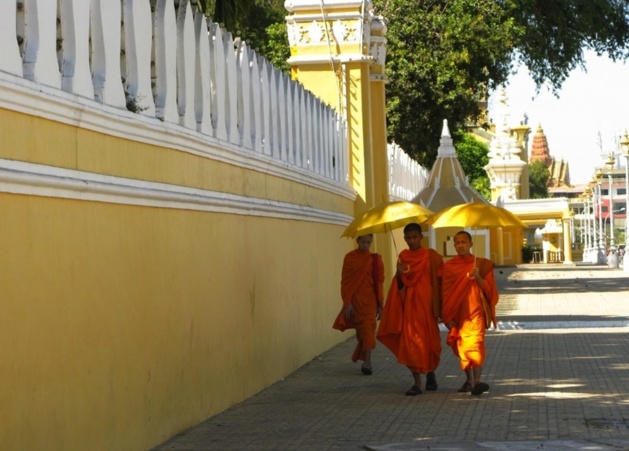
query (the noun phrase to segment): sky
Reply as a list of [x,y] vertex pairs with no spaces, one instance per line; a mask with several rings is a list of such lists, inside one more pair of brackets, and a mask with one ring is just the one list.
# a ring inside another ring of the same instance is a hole
[[[536,95],[535,86],[526,68],[520,68],[516,74],[512,76],[506,88],[507,102],[510,112],[507,125],[516,125],[522,122],[526,112],[531,130],[529,137],[529,152],[535,130],[540,123],[545,132],[551,156],[557,159],[563,159],[569,161],[570,180],[573,185],[587,183],[595,172],[595,168],[603,166],[609,152],[619,153],[618,141],[625,130],[629,130],[629,64],[611,61],[608,57],[598,57],[592,52],[587,51],[586,56],[586,72],[579,68],[575,69],[564,82],[558,98],[553,95],[548,88],[544,87]],[[495,92],[489,99],[489,108],[490,118],[497,120],[491,115],[499,101]],[[620,156],[616,159],[623,168],[625,164],[625,158]]]

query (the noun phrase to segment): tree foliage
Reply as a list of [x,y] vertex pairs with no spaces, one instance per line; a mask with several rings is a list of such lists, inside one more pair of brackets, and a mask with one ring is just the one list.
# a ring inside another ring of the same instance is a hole
[[504,80],[508,77],[512,57],[510,53],[515,43],[516,27],[495,0],[452,0],[448,1],[376,0],[374,4],[387,23],[387,104],[388,134],[412,157],[428,168],[435,161],[443,119],[447,119],[452,130],[460,130],[467,120],[476,121],[482,112],[480,101],[486,96],[487,88],[493,77]]
[[529,179],[529,186],[530,198],[533,199],[548,198],[548,182],[550,178],[550,173],[548,168],[543,161],[537,161],[530,164]]
[[557,92],[572,69],[584,63],[584,48],[594,49],[598,54],[607,53],[614,61],[628,56],[629,28],[627,22],[629,3],[622,0],[374,0],[375,10],[385,18],[388,29],[387,77],[388,136],[421,164],[430,167],[436,157],[442,120],[447,118],[452,130],[461,129],[470,122],[479,122],[488,92],[505,83],[516,64],[520,62],[526,65],[540,88],[546,82]]
[[[507,81],[510,74],[518,64],[525,64],[540,89],[546,83],[557,93],[572,70],[584,64],[584,49],[592,49],[599,55],[606,54],[614,60],[624,60],[629,54],[629,2],[625,0],[373,0],[376,13],[383,16],[387,25],[387,114],[389,139],[396,142],[413,158],[425,167],[431,167],[436,157],[443,119],[448,119],[451,130],[464,130],[468,124],[483,125],[484,102],[490,92]],[[279,68],[288,71],[287,59],[290,54],[286,36],[284,0],[198,0],[208,15],[245,40]]]
[[457,140],[456,149],[457,158],[469,180],[471,187],[487,200],[491,200],[490,181],[484,168],[489,163],[488,152],[488,146],[477,139],[473,136],[467,133],[455,132],[453,138]]
[[284,0],[198,0],[198,4],[201,10],[215,22],[219,23],[226,29],[245,41],[260,54],[266,57],[277,68],[287,72],[291,70],[286,61],[290,55],[286,26],[284,20],[286,13],[284,6]]

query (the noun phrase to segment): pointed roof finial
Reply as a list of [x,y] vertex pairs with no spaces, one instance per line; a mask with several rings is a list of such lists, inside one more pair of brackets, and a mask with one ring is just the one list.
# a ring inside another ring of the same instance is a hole
[[438,157],[451,157],[456,156],[455,148],[454,148],[448,125],[447,120],[443,120],[443,127],[440,141],[440,145],[438,149]]
[[442,134],[440,135],[443,137],[451,137],[448,125],[448,123],[447,119],[444,119],[443,122]]

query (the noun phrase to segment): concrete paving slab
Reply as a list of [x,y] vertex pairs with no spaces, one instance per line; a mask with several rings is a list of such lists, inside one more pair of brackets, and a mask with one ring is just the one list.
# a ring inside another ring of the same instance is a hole
[[532,450],[555,451],[579,450],[588,451],[612,451],[625,450],[629,449],[629,440],[614,440],[607,442],[600,442],[580,440],[555,440],[551,441],[526,441],[476,442],[472,443],[468,442],[438,441],[424,441],[378,446],[366,446],[365,449],[371,451],[419,451],[423,450],[440,451],[469,451],[473,450],[494,451],[528,451]]
[[374,376],[363,376],[350,359],[355,341],[351,338],[316,358],[295,372],[257,395],[155,447],[154,451],[259,450],[380,450],[449,449],[543,450],[568,449],[586,450],[629,449],[629,297],[629,274],[599,266],[538,265],[499,268],[496,273],[501,293],[497,316],[504,326],[487,332],[488,360],[482,373],[490,386],[489,392],[477,397],[457,392],[464,379],[456,358],[445,344],[438,373],[439,390],[412,397],[403,395],[412,383],[410,374],[385,347],[379,345],[373,353]]

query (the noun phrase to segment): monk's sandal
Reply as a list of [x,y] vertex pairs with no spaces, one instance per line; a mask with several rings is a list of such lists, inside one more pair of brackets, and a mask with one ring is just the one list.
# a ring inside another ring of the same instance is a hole
[[488,391],[489,389],[489,385],[485,383],[481,382],[479,383],[478,383],[472,387],[471,392],[472,395],[480,395],[484,392]]
[[436,391],[438,387],[438,385],[435,374],[432,371],[431,373],[427,373],[426,388],[426,390],[431,391]]
[[407,396],[414,396],[419,395],[423,393],[420,387],[416,385],[413,385],[406,393]]
[[468,393],[472,391],[472,386],[469,382],[465,382],[458,391],[458,392],[463,393]]

